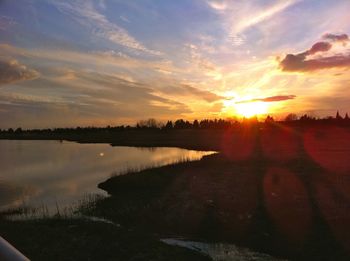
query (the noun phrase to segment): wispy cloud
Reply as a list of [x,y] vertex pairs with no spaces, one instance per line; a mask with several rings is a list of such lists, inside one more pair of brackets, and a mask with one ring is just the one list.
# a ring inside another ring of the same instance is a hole
[[284,1],[278,1],[274,4],[269,6],[268,7],[253,13],[253,14],[249,15],[244,19],[240,19],[242,20],[234,25],[233,26],[233,32],[238,33],[242,32],[248,28],[258,24],[266,20],[271,18],[277,14],[280,13],[290,7],[301,1],[302,0],[286,0]]
[[126,68],[131,69],[140,68],[158,71],[159,69],[169,71],[176,71],[176,68],[172,67],[171,63],[165,60],[157,61],[151,61],[140,59],[130,57],[120,52],[111,51],[107,51],[85,52],[66,49],[67,50],[45,49],[25,49],[6,44],[0,44],[0,55],[10,55],[14,57],[20,57],[34,59],[38,61],[36,62],[49,61],[59,63],[65,63],[67,64],[87,67],[90,66],[102,65],[106,66],[110,65],[119,68]]
[[191,97],[191,96],[197,99],[204,100],[208,102],[213,102],[222,100],[224,97],[218,95],[212,92],[206,90],[202,90],[198,88],[189,85],[183,84],[180,85],[168,86],[167,86],[161,89],[161,92],[170,95],[174,96]]
[[161,120],[175,117],[179,117],[184,113],[190,113],[191,111],[187,105],[174,99],[161,97],[147,84],[131,82],[127,80],[107,74],[88,71],[69,71],[74,74],[74,79],[68,78],[56,78],[42,77],[36,81],[23,83],[28,88],[21,88],[28,90],[25,92],[16,90],[12,92],[0,92],[0,103],[3,111],[0,111],[0,128],[17,126],[20,122],[21,127],[32,128],[38,125],[52,127],[58,126],[97,125],[135,123],[136,119],[141,119],[145,117],[154,117]]
[[206,2],[213,10],[222,14],[224,18],[226,24],[228,24],[228,30],[231,37],[242,34],[247,29],[265,21],[271,18],[287,9],[292,6],[303,0],[278,0],[274,1],[274,3],[267,6],[261,6],[261,2],[257,1],[249,1],[239,0],[235,1],[225,0],[210,0]]
[[283,12],[289,8],[303,1],[301,0],[272,0],[268,1],[252,0],[248,1],[242,0],[207,0],[207,4],[218,16],[227,37],[225,42],[236,47],[244,47],[249,42],[252,35],[247,32],[250,28],[257,28],[261,33],[268,34],[264,30],[264,26],[271,24],[272,20],[283,16]]
[[279,95],[277,96],[272,96],[264,98],[259,98],[247,100],[239,101],[235,103],[239,104],[242,103],[259,102],[257,101],[266,102],[276,102],[288,100],[296,98],[296,96],[294,95]]
[[120,18],[121,20],[127,23],[130,23],[130,20],[125,16],[121,15]]
[[28,68],[24,65],[19,63],[17,60],[12,59],[10,60],[0,60],[0,85],[10,84],[11,83],[19,81],[30,80],[37,78],[40,74],[36,71]]
[[215,80],[219,80],[222,78],[222,74],[220,68],[206,57],[204,57],[198,46],[194,44],[185,44],[185,47],[188,48],[192,64],[196,65],[200,72],[209,77]]
[[228,6],[226,2],[224,1],[212,0],[207,2],[210,7],[216,10],[221,11],[226,10]]
[[73,0],[71,1],[53,1],[52,3],[56,6],[58,10],[67,15],[68,15],[82,25],[89,27],[96,36],[104,38],[109,40],[114,43],[121,45],[137,52],[141,52],[150,54],[155,55],[161,55],[161,52],[149,49],[142,44],[129,34],[127,30],[116,24],[109,21],[106,16],[96,10],[94,6],[93,2],[89,1]]
[[1,15],[0,16],[0,30],[5,30],[12,26],[16,24],[16,21],[12,18],[7,16]]

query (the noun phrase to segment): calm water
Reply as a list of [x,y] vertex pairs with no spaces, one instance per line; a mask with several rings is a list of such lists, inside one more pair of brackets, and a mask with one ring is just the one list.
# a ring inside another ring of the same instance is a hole
[[185,160],[199,160],[205,155],[213,153],[188,150],[176,148],[155,148],[113,147],[107,144],[80,144],[72,142],[44,141],[24,141],[0,140],[0,209],[5,209],[10,207],[23,206],[38,207],[47,206],[49,210],[56,209],[56,204],[61,208],[72,205],[87,194],[95,193],[104,194],[102,190],[97,189],[97,184],[104,181],[112,175],[124,174],[128,169],[143,169],[154,166],[161,166]]

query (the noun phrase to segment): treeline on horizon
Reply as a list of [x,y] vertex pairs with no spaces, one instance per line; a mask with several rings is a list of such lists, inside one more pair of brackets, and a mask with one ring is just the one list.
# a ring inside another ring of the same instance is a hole
[[101,127],[95,127],[91,126],[87,127],[63,128],[29,129],[25,130],[20,127],[15,129],[11,128],[7,129],[0,129],[0,133],[7,134],[36,133],[53,133],[82,132],[111,131],[134,130],[163,130],[196,129],[225,129],[249,125],[270,126],[276,124],[281,124],[293,126],[318,125],[333,125],[350,127],[350,119],[347,113],[343,118],[338,111],[335,117],[330,116],[323,118],[317,118],[305,114],[299,117],[293,113],[287,115],[283,120],[275,121],[273,117],[268,115],[264,121],[259,121],[257,117],[244,118],[240,121],[236,119],[208,119],[188,121],[189,120],[180,119],[173,121],[170,120],[165,123],[152,118],[137,122],[135,126],[125,125]]

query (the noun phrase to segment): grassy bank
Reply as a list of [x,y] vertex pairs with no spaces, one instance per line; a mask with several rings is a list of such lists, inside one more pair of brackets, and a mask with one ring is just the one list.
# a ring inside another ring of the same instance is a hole
[[109,224],[81,219],[46,218],[42,219],[22,221],[9,221],[1,220],[0,225],[1,236],[2,236],[11,243],[31,260],[210,260],[209,258],[184,248],[171,246],[165,244],[159,241],[157,237]]
[[[347,260],[349,256],[348,236],[341,232],[349,227],[348,214],[343,206],[349,201],[339,197],[333,198],[333,193],[339,194],[336,181],[328,179],[329,175],[334,175],[317,164],[307,155],[302,147],[297,147],[297,156],[281,158],[279,154],[275,155],[277,158],[266,156],[266,151],[261,147],[254,147],[253,153],[247,158],[239,158],[223,153],[204,157],[201,161],[182,163],[113,177],[98,185],[112,196],[83,206],[81,212],[99,216],[112,220],[130,228],[147,233],[155,233],[161,236],[182,236],[193,239],[212,242],[217,241],[229,242],[280,257],[298,260]],[[339,218],[335,211],[339,211],[346,216]],[[288,148],[283,152],[287,154]]]

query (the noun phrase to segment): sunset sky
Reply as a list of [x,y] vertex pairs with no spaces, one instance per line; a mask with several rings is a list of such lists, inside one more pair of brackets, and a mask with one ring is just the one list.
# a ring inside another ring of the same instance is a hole
[[129,124],[152,117],[161,120],[184,118],[189,119],[240,117],[257,113],[263,116],[270,114],[277,118],[284,117],[287,113],[308,114],[321,117],[335,114],[337,109],[343,114],[350,111],[350,29],[349,0],[141,0],[137,1],[125,0],[0,0],[0,128],[18,127],[27,128]]

